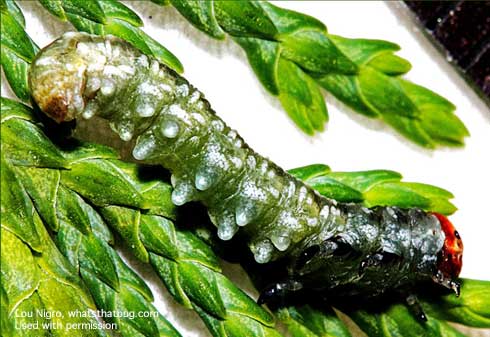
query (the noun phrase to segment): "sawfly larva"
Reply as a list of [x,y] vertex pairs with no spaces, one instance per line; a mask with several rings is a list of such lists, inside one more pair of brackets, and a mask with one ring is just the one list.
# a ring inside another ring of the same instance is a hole
[[283,257],[290,261],[290,278],[267,289],[262,294],[260,301],[271,301],[297,289],[308,288],[348,295],[379,295],[391,289],[409,290],[418,282],[430,280],[459,292],[456,278],[461,270],[462,243],[457,232],[444,216],[415,209],[403,209],[395,207],[377,207],[369,209],[357,204],[343,204],[321,196],[312,189],[248,147],[236,132],[225,125],[212,109],[201,93],[175,72],[117,38],[93,36],[80,33],[68,33],[38,53],[30,69],[30,82],[33,98],[43,112],[59,122],[81,118],[89,121],[96,118],[108,121],[111,129],[125,142],[131,146],[134,158],[145,163],[161,164],[172,172],[173,202],[178,206],[190,201],[199,201],[205,205],[221,239],[230,240],[238,230],[242,232],[257,262],[264,263]]

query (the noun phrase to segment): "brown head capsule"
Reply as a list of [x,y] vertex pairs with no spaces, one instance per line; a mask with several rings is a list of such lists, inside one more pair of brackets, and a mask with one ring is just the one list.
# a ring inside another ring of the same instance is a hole
[[[85,87],[85,72],[87,68],[86,62],[75,52],[79,41],[76,39],[62,38],[55,41],[39,52],[33,61],[33,66],[30,71],[29,78],[33,98],[40,108],[49,116],[57,122],[69,121],[75,118],[76,114],[83,109],[85,104],[83,94]],[[69,35],[75,33],[66,33],[64,37],[69,37]],[[81,36],[78,32],[76,36]],[[63,53],[58,52],[61,49]]]

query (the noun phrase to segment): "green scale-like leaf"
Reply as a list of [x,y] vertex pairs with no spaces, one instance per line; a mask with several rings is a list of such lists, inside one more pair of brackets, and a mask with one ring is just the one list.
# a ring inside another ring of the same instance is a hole
[[95,204],[99,206],[110,205],[124,205],[145,208],[145,202],[139,191],[136,190],[130,177],[120,170],[108,160],[104,161],[97,159],[72,163],[69,170],[62,171],[62,181],[64,185],[76,191],[81,195],[89,199]]
[[216,20],[224,30],[234,36],[238,36],[257,37],[267,39],[273,39],[277,33],[276,27],[261,7],[259,3],[250,1],[237,2],[231,1],[214,1],[214,11],[216,18]]
[[28,196],[23,187],[18,181],[14,171],[11,166],[4,157],[4,150],[2,145],[1,168],[1,200],[2,228],[4,228],[17,236],[34,250],[40,252],[42,243],[34,223],[33,214],[33,207]]
[[58,230],[59,225],[56,210],[56,202],[60,178],[60,172],[56,170],[42,168],[28,167],[23,167],[16,170],[27,192],[31,197],[35,206],[44,222],[53,230]]
[[221,39],[225,38],[225,34],[218,24],[218,23],[214,16],[213,11],[213,1],[197,1],[175,0],[171,0],[171,5],[178,9],[180,13],[186,17],[186,19],[199,29],[205,32],[211,36],[215,38]]
[[137,211],[134,211],[128,208],[113,206],[107,206],[101,210],[101,212],[106,221],[112,225],[113,227],[124,239],[131,248],[136,257],[145,262],[149,261],[148,253],[145,248],[139,237],[139,230],[141,214]]
[[[299,31],[286,35],[281,38],[282,56],[298,64],[304,69],[313,73],[334,72],[350,74],[355,74],[358,70],[356,65],[344,55],[340,51],[324,33],[314,30],[306,31]],[[280,72],[277,76],[283,76]]]
[[[19,240],[17,236],[9,231],[2,228],[1,253],[2,277],[2,288],[7,295],[10,308],[15,308],[18,303],[32,295],[38,287],[40,280],[40,272],[29,247]],[[6,314],[11,314],[9,309]]]
[[266,89],[273,95],[278,95],[279,93],[278,85],[276,75],[280,52],[280,45],[278,42],[248,37],[234,37],[234,40],[243,47],[247,54],[248,60],[258,78]]
[[294,63],[280,58],[278,62],[277,73],[282,74],[278,78],[279,98],[289,115],[306,133],[313,134],[315,130],[322,130],[325,122],[328,118],[326,107],[323,101],[323,97],[319,89],[311,77],[305,73]]
[[317,336],[332,337],[350,337],[351,335],[345,325],[332,309],[318,310],[307,305],[305,306],[284,308],[279,311],[278,315],[281,320],[287,327],[289,332],[296,337],[313,337]]

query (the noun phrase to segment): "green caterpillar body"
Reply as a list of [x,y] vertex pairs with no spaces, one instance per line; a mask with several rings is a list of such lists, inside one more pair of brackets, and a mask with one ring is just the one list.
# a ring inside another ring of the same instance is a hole
[[[346,288],[346,293],[352,293],[352,284],[359,292],[374,291],[379,294],[390,288],[402,288],[424,279],[432,279],[449,287],[456,287],[452,279],[457,276],[444,271],[440,259],[447,237],[437,216],[415,209],[401,209],[394,207],[381,207],[369,209],[356,204],[341,204],[321,196],[315,191],[248,147],[241,138],[216,115],[201,93],[180,76],[165,66],[148,57],[121,40],[111,37],[100,37],[77,33],[68,33],[39,53],[33,62],[30,74],[30,83],[34,100],[44,112],[59,122],[78,118],[91,119],[95,116],[109,121],[111,129],[117,133],[122,140],[131,144],[133,157],[142,162],[162,165],[172,171],[173,201],[178,206],[190,201],[200,201],[206,206],[211,219],[218,228],[218,236],[225,241],[231,239],[238,230],[242,231],[257,262],[264,263],[283,257],[290,258],[292,275],[309,287],[327,290]],[[392,255],[398,257],[387,263],[385,258]]]

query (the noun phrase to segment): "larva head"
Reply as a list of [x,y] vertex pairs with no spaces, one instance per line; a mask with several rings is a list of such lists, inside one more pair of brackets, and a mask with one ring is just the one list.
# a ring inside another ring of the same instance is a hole
[[456,279],[459,276],[462,266],[463,244],[460,235],[448,218],[443,215],[436,213],[434,213],[438,220],[445,235],[444,245],[438,257],[438,263],[437,267],[439,272],[446,278],[452,280]]
[[90,118],[95,112],[94,106],[88,108],[87,102],[101,95],[105,97],[106,101],[112,101],[111,97],[135,74],[134,64],[137,60],[148,64],[148,59],[130,45],[123,40],[112,36],[99,36],[82,33],[69,32],[39,52],[33,61],[30,69],[29,78],[32,96],[43,112],[58,122],[69,121],[76,118],[79,113],[85,118]]
[[58,122],[68,121],[76,118],[76,113],[84,108],[83,92],[85,85],[85,73],[87,66],[86,62],[82,59],[76,51],[80,39],[86,39],[90,37],[86,34],[69,32],[40,51],[32,62],[29,75],[29,80],[32,96],[42,111],[50,117]]

